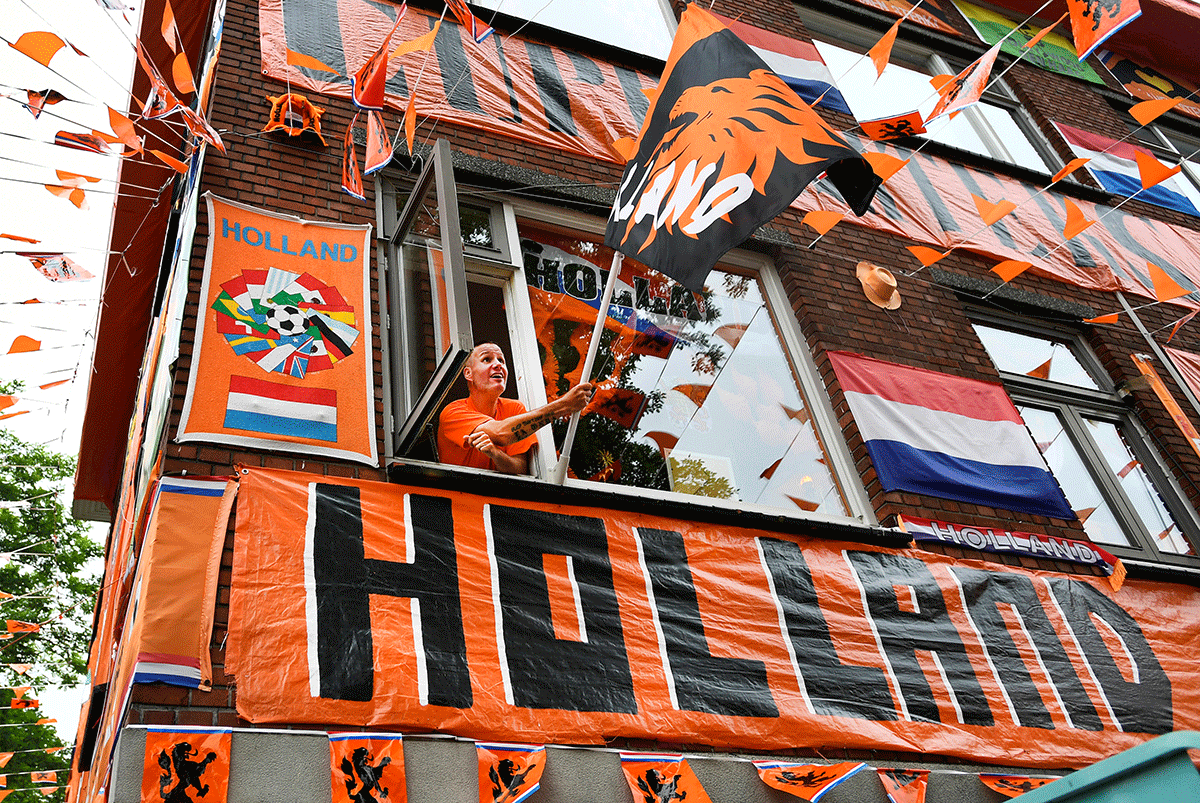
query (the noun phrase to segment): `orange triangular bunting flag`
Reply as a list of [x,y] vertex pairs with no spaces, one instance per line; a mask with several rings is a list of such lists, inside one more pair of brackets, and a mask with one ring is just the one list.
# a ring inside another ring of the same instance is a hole
[[18,335],[14,340],[7,353],[11,354],[18,353],[35,351],[39,350],[41,346],[41,342],[28,336],[22,335]]
[[1150,154],[1139,149],[1134,152],[1143,189],[1149,189],[1176,174],[1182,169],[1180,165],[1170,167],[1161,163]]
[[22,34],[15,43],[10,43],[10,46],[18,50],[46,67],[59,50],[67,44],[61,38],[54,34],[46,31],[32,31]]
[[37,244],[41,242],[39,239],[31,238],[19,235],[4,233],[0,233],[0,238],[9,239],[33,244]]
[[18,400],[17,397],[10,395],[0,395],[0,410],[6,409],[16,404]]
[[142,139],[137,136],[133,121],[127,116],[108,106],[110,123],[118,141],[128,146],[135,152],[140,152],[142,148]]
[[353,131],[358,119],[357,113],[347,128],[344,136],[342,166],[342,189],[359,200],[365,200],[365,196],[360,169],[357,160],[356,150],[353,139]]
[[818,232],[822,237],[844,218],[844,214],[839,212],[823,210],[814,210],[807,213],[803,218],[803,222]]
[[877,78],[882,75],[890,60],[890,56],[902,19],[896,21],[892,27],[872,46],[867,55],[871,58],[877,72]]
[[1089,162],[1091,158],[1081,157],[1073,159],[1052,176],[1052,183],[1058,182]]
[[1007,260],[998,264],[991,269],[994,272],[1005,282],[1011,281],[1033,265],[1030,262],[1017,260]]
[[1194,310],[1179,320],[1175,323],[1169,336],[1168,337],[1166,342],[1170,342],[1178,331],[1182,327],[1192,320],[1200,310]]
[[406,7],[402,5],[393,26],[382,42],[362,66],[351,76],[352,100],[356,106],[362,109],[382,110],[384,107],[389,57],[388,52],[391,39],[405,15]]
[[393,150],[390,138],[387,133],[383,117],[380,112],[372,110],[367,112],[368,131],[363,170],[365,175],[369,175],[385,167],[392,160]]
[[889,154],[870,151],[864,151],[861,155],[871,166],[873,170],[884,183],[908,164],[908,160],[902,160]]
[[[18,416],[29,413],[29,410],[23,410],[19,411],[0,415],[0,420],[3,420]],[[0,638],[9,638],[12,636],[9,634],[0,634]]]
[[14,756],[16,752],[0,752],[0,768],[4,768]]
[[1065,240],[1070,240],[1087,229],[1095,223],[1095,221],[1087,219],[1080,208],[1070,198],[1064,198],[1067,211],[1067,216],[1063,232]]
[[168,45],[172,52],[177,52],[178,48],[177,43],[180,39],[173,10],[169,0],[164,0],[164,7],[161,22],[160,30],[164,40]]
[[622,137],[615,140],[611,143],[611,149],[621,157],[622,161],[627,163],[632,157],[636,151],[636,142],[633,138],[627,137]]
[[634,801],[685,801],[689,803],[712,803],[709,797],[685,759],[680,755],[646,754],[620,753],[621,764],[633,797]]
[[934,89],[940,94],[943,93],[945,87],[949,82],[953,80],[955,76],[950,74],[939,74],[929,78],[929,82]]
[[1002,199],[994,204],[979,196],[972,193],[972,197],[979,213],[984,223],[989,226],[1001,219],[1016,208],[1016,204],[1010,201]]
[[828,791],[867,767],[863,762],[847,762],[829,765],[770,761],[755,761],[753,763],[761,779],[766,785],[808,801],[817,800]]
[[949,254],[934,249],[923,246],[908,246],[907,248],[921,263],[925,267],[931,266]]
[[1129,110],[1130,114],[1143,126],[1147,125],[1165,113],[1186,100],[1183,96],[1178,98],[1165,98],[1142,101],[1132,106]]
[[1023,49],[1031,49],[1035,46],[1068,16],[1069,12],[1065,12],[1058,20],[1042,29],[1023,45]]
[[175,57],[172,64],[172,76],[176,87],[181,93],[190,94],[195,92],[195,88],[190,64],[184,51],[180,51]]
[[18,790],[4,790],[0,792],[0,801],[2,801],[9,795],[13,792]]
[[407,147],[410,155],[414,153],[414,145],[416,125],[415,95],[410,95],[404,118],[404,125]]
[[1027,372],[1026,375],[1033,378],[1044,379],[1049,379],[1053,356],[1042,364]]
[[983,784],[995,791],[1009,798],[1013,798],[1048,784],[1058,779],[1051,777],[1038,777],[992,774],[981,773],[978,777]]
[[1094,324],[1114,324],[1118,322],[1119,318],[1119,312],[1117,313],[1112,313],[1099,316],[1089,319],[1087,319],[1083,322]]
[[10,633],[35,633],[40,631],[40,625],[34,623],[30,623],[17,620],[6,620],[6,630]]
[[395,58],[399,56],[414,52],[427,51],[432,47],[439,31],[441,20],[439,19],[430,31],[407,42],[402,43],[395,48],[391,53],[389,58]]
[[148,149],[148,151],[165,164],[182,174],[186,174],[189,168],[187,164],[159,150],[153,149]]
[[1161,268],[1153,263],[1147,263],[1154,290],[1154,294],[1157,301],[1164,302],[1179,298],[1188,294],[1193,291],[1184,288],[1173,279]]
[[337,71],[315,58],[299,53],[288,48],[286,51],[286,63],[289,65],[340,75]]
[[[10,663],[6,665],[15,671],[19,674],[22,675],[26,673],[32,668],[32,664],[24,663]],[[0,768],[4,765],[0,764]]]
[[882,769],[877,769],[877,773],[888,797],[894,803],[924,803],[926,795],[927,781],[929,771],[914,769]]

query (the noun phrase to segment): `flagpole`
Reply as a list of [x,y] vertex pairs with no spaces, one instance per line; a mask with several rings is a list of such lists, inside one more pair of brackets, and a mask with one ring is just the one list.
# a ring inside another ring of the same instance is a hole
[[[594,363],[617,278],[623,261],[623,254],[619,251],[614,251],[609,274],[600,302],[597,318],[594,325],[588,350],[581,373],[581,382],[589,381]],[[571,417],[559,460],[551,476],[551,481],[555,484],[562,485],[565,481],[570,456],[580,417],[582,411],[577,411]]]

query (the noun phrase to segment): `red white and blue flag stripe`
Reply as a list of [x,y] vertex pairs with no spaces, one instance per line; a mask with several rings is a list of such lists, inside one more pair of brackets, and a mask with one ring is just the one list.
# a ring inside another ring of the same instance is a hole
[[846,352],[829,352],[829,357],[884,490],[900,490],[984,506],[1074,520],[1075,516],[1004,388],[1000,385],[881,361]]
[[337,395],[334,389],[297,387],[234,374],[231,378],[224,422],[225,428],[246,430],[263,434],[295,436],[331,442],[337,442]]
[[835,84],[833,76],[813,44],[793,39],[731,19],[713,14],[727,27],[744,42],[798,95],[808,104],[817,105],[852,116],[852,112]]
[[1170,178],[1148,189],[1143,189],[1135,154],[1139,151],[1145,154],[1151,153],[1128,142],[1118,142],[1111,138],[1055,122],[1055,125],[1076,155],[1090,160],[1085,166],[1091,175],[1109,192],[1124,197],[1133,196],[1136,192],[1138,200],[1200,217],[1200,211],[1190,198],[1183,193],[1176,182],[1187,179]]
[[141,652],[134,667],[133,682],[140,683],[162,682],[172,685],[197,688],[201,685],[202,676],[198,660],[193,657],[159,653]]

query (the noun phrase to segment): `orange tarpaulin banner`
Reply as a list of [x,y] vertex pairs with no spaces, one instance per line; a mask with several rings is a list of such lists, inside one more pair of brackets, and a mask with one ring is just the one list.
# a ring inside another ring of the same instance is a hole
[[369,280],[370,226],[314,222],[264,211],[208,195],[209,244],[201,292],[202,313],[197,324],[197,354],[193,357],[178,440],[211,442],[304,453],[377,464]]
[[226,478],[196,479],[163,477],[159,480],[138,564],[139,578],[134,586],[140,589],[136,618],[131,627],[127,646],[137,652],[133,669],[133,682],[148,683],[157,682],[202,689],[211,688],[212,674],[210,648],[221,556],[237,484]]
[[[906,168],[897,172],[878,193],[871,211],[859,218],[848,218],[846,222],[889,233],[942,250],[952,247],[969,251],[993,262],[1031,262],[1031,273],[1081,287],[1105,291],[1123,290],[1148,298],[1156,298],[1147,262],[1160,266],[1175,282],[1190,290],[1200,288],[1200,232],[1104,205],[1072,198],[1074,204],[1093,225],[1062,245],[1068,213],[1065,196],[1019,180],[982,172],[888,143],[863,141],[866,154],[879,153],[894,159],[911,159]],[[803,213],[815,209],[849,212],[830,184],[820,180],[791,204]],[[1006,199],[1018,207],[989,227],[980,227],[979,212],[972,194],[994,204]],[[1196,306],[1188,298],[1173,302],[1185,306]]]
[[[481,740],[591,744],[614,738],[655,738],[668,731],[678,741],[731,749],[818,748],[835,743],[847,749],[912,750],[1022,767],[1090,763],[1168,731],[1200,727],[1200,688],[1190,647],[1200,636],[1194,611],[1200,592],[1190,586],[1131,579],[1115,592],[1105,578],[1076,576],[876,547],[590,507],[524,503],[454,492],[245,467],[241,469],[226,672],[237,676],[237,713],[253,723],[352,723],[357,726],[444,731]],[[546,556],[568,556],[574,583],[558,583],[556,564]],[[1011,606],[1023,612],[1020,626],[1001,614]],[[1022,667],[1041,664],[1048,670],[1031,674]]]
[[[471,34],[449,14],[445,15],[432,53],[410,52],[388,61],[385,103],[402,112],[412,97],[417,115],[466,126],[612,162],[621,161],[610,144],[621,137],[636,137],[649,103],[642,89],[656,86],[654,77],[554,46],[514,38],[489,37],[479,45],[471,42]],[[351,79],[395,24],[393,17],[369,0],[258,0],[263,74],[303,90],[350,99]],[[410,7],[392,41],[407,42],[432,31],[439,17]],[[336,74],[306,66],[308,58],[330,67]]]
[[545,746],[476,742],[479,785],[479,803],[520,803],[538,790],[546,762]]
[[331,779],[332,803],[404,803],[407,799],[402,736],[394,733],[356,733],[330,733]]
[[150,726],[146,732],[145,753],[140,803],[160,803],[187,800],[202,800],[206,803],[225,803],[227,798],[232,732],[227,729],[195,728]]

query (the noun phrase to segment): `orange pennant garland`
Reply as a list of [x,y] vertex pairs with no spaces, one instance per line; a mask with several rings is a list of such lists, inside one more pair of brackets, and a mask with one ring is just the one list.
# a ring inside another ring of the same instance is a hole
[[877,78],[882,75],[890,60],[890,56],[902,19],[898,19],[893,25],[871,48],[867,54],[873,63],[877,73]]
[[881,768],[876,770],[879,778],[891,803],[924,803],[926,796],[927,783],[929,771],[914,769],[885,769]]
[[164,0],[164,6],[160,29],[163,38],[173,53],[177,52],[180,39],[173,10],[171,5],[170,0]]
[[10,43],[10,46],[48,68],[51,60],[66,44],[61,38],[51,32],[43,31],[33,31],[22,34],[15,43]]
[[172,801],[188,798],[190,788],[207,790],[204,796],[197,795],[195,799],[211,801],[226,801],[227,797],[232,733],[227,729],[193,728],[175,728],[167,726],[151,726],[146,729],[141,794],[141,800]]
[[479,803],[520,803],[538,790],[546,761],[545,746],[533,745],[482,743],[476,742],[479,795]]
[[1073,159],[1052,176],[1052,183],[1058,182],[1089,162],[1091,158],[1083,157],[1079,157]]
[[133,121],[124,114],[108,106],[110,124],[118,140],[135,152],[140,152],[142,148],[142,140],[136,133]]
[[57,185],[47,184],[44,187],[51,193],[59,197],[65,198],[69,200],[78,208],[86,211],[89,207],[86,200],[85,192],[80,188],[76,186]]
[[1016,208],[1016,204],[1010,201],[1002,199],[994,204],[979,196],[972,193],[976,207],[984,223],[989,226],[997,222]]
[[14,756],[16,752],[0,752],[0,768],[4,768]]
[[404,803],[406,786],[403,740],[399,733],[329,733],[332,802],[337,803],[358,803],[377,800],[381,803]]
[[180,173],[186,175],[189,169],[188,165],[180,160],[161,151],[156,149],[148,149],[148,151],[165,164]]
[[826,234],[846,216],[842,213],[833,211],[821,210],[814,210],[805,214],[803,222],[815,230],[822,236]]
[[[409,155],[413,154],[415,135],[416,122],[415,99],[415,95],[410,95],[404,118],[404,126],[407,146]],[[625,157],[627,161],[631,157]],[[632,149],[630,155],[632,155]]]
[[60,93],[51,89],[38,91],[36,90],[26,90],[27,101],[24,105],[30,112],[34,119],[38,119],[42,111],[46,105],[53,105],[67,99]]
[[634,801],[685,801],[689,803],[712,803],[709,797],[685,759],[680,755],[642,754],[620,753],[621,764]]
[[1200,310],[1194,310],[1175,323],[1169,336],[1168,337],[1166,342],[1170,342],[1178,331],[1181,328],[1193,319]]
[[1051,777],[1035,777],[981,773],[978,777],[982,783],[991,789],[1009,798],[1013,798],[1051,783],[1058,779]]
[[6,620],[6,631],[12,633],[36,633],[40,631],[40,625],[34,623],[30,623],[17,620]]
[[988,83],[994,64],[1004,40],[1001,40],[978,59],[970,64],[939,90],[941,97],[927,118],[927,123],[943,115],[955,113],[978,102]]
[[367,139],[363,170],[365,175],[369,175],[385,167],[392,160],[393,150],[390,137],[387,132],[382,115],[379,111],[371,110],[367,112]]
[[23,236],[4,233],[0,233],[0,238],[8,239],[32,244],[36,244],[41,242],[40,240]]
[[1119,320],[1119,312],[1102,315],[1089,319],[1085,319],[1084,323],[1099,324],[1116,324]]
[[912,111],[902,114],[865,121],[860,121],[859,125],[866,136],[875,141],[883,141],[920,135],[926,133],[926,129],[919,111]]
[[1173,279],[1160,267],[1153,263],[1147,262],[1148,268],[1153,285],[1155,299],[1160,302],[1166,302],[1187,295],[1192,291],[1183,287]]
[[380,110],[384,108],[389,57],[388,50],[392,37],[406,13],[406,5],[401,4],[394,24],[382,42],[367,60],[351,77],[353,102],[359,109]]
[[191,94],[195,92],[195,87],[192,75],[192,70],[185,51],[181,50],[175,57],[172,63],[172,75],[176,88],[182,93],[187,94]]
[[924,246],[907,246],[907,248],[921,263],[925,267],[930,267],[949,254]]
[[1143,101],[1132,106],[1129,110],[1130,114],[1143,126],[1147,125],[1163,114],[1185,101],[1187,97],[1180,97],[1172,98],[1168,97]]
[[871,166],[874,172],[885,182],[908,164],[909,160],[902,160],[897,157],[888,154],[869,151],[864,151],[861,155]]
[[864,762],[847,762],[830,765],[804,764],[789,762],[763,761],[754,761],[753,763],[761,779],[766,785],[808,801],[818,800],[827,792],[867,767]]
[[299,53],[288,48],[286,51],[286,64],[304,68],[320,72],[325,72],[340,75],[336,70],[317,59],[307,55]]
[[1043,28],[1026,42],[1023,46],[1024,49],[1032,49],[1068,16],[1069,12],[1064,12],[1064,14],[1053,23]]
[[1026,371],[1026,376],[1045,380],[1049,378],[1050,374],[1053,356],[1042,364],[1027,372]]
[[1149,153],[1137,148],[1134,152],[1143,189],[1148,189],[1175,175],[1181,171],[1181,165],[1170,167],[1161,163]]
[[360,169],[357,160],[356,150],[353,139],[353,131],[358,119],[357,113],[345,132],[343,145],[342,164],[342,189],[359,200],[365,200],[365,196]]
[[430,31],[411,40],[400,44],[391,53],[389,58],[395,58],[399,56],[414,52],[428,51],[434,44],[442,21],[440,18]]
[[1032,266],[1031,262],[1016,260],[1005,260],[990,269],[997,274],[1004,282],[1008,282],[1019,275]]
[[1084,231],[1094,224],[1095,220],[1090,220],[1085,217],[1081,209],[1069,198],[1064,198],[1067,214],[1063,235],[1066,240],[1070,240]]
[[30,352],[39,350],[41,346],[41,342],[25,335],[20,335],[15,338],[8,351],[7,354]]
[[1123,0],[1103,2],[1092,0],[1067,0],[1066,4],[1071,20],[1072,36],[1079,61],[1083,61],[1108,38],[1142,15],[1137,0]]

